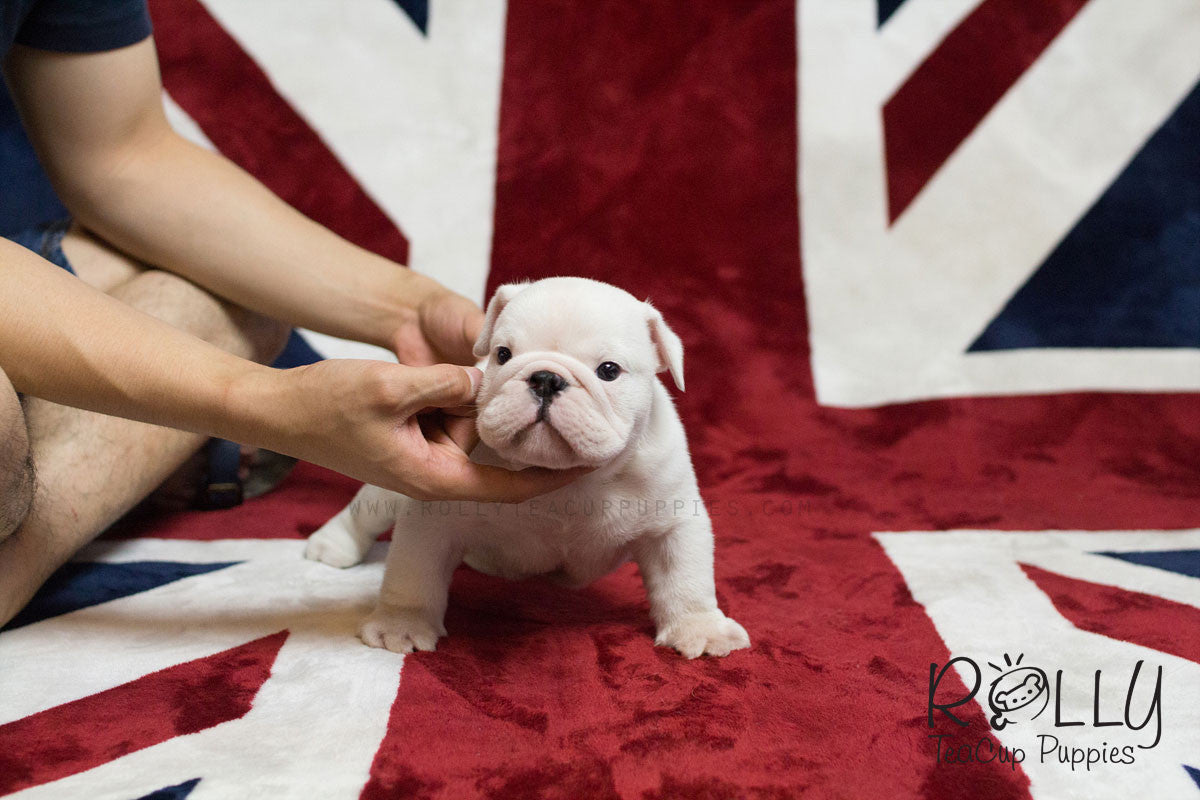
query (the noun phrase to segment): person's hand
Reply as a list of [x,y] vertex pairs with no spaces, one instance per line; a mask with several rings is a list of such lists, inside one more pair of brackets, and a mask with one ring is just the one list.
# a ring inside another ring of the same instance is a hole
[[399,326],[392,338],[392,347],[401,363],[414,366],[425,366],[442,363],[469,365],[475,363],[472,347],[482,327],[484,314],[476,303],[423,276],[410,272],[409,291],[414,301],[413,314],[399,321]]
[[474,421],[461,415],[469,413],[481,375],[477,369],[443,364],[426,367],[411,367],[373,361],[340,359],[323,361],[297,369],[273,372],[274,386],[245,393],[271,405],[261,412],[268,435],[255,437],[255,443],[321,465],[350,476],[421,500],[448,499],[518,502],[561,487],[588,471],[534,468],[515,471],[470,462],[467,452],[474,443]]

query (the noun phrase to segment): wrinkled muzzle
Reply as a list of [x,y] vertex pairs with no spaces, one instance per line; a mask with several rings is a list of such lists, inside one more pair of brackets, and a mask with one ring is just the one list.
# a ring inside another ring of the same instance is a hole
[[625,446],[633,425],[619,417],[595,374],[579,360],[558,353],[529,353],[513,359],[485,379],[478,397],[477,425],[481,440],[505,459],[515,463],[561,469],[576,466],[597,466],[619,455]]

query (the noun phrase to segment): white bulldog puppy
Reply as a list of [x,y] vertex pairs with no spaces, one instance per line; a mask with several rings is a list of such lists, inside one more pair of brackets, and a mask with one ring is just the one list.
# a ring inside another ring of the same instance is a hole
[[640,567],[657,631],[656,642],[691,658],[706,654],[720,656],[750,645],[745,629],[718,609],[714,586],[712,526],[698,489],[681,420],[657,374],[668,370],[678,388],[683,389],[682,344],[656,309],[613,286],[582,278],[551,278],[532,283],[500,286],[489,304],[483,329],[474,350],[485,373],[476,398],[479,444],[471,456],[476,461],[516,468],[536,466],[558,469],[586,465],[596,469],[566,487],[518,505],[486,503],[424,503],[367,484],[349,505],[310,537],[305,556],[341,568],[359,563],[375,539],[391,526],[393,531],[379,603],[359,629],[365,643],[402,653],[433,649],[441,635],[452,573],[463,562],[477,570],[513,580],[541,575],[579,588],[633,559]]

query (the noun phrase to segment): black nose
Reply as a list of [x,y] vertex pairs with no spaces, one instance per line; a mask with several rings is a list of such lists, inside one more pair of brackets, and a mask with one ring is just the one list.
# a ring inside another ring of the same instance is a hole
[[551,398],[567,387],[567,382],[562,376],[550,371],[542,370],[533,373],[528,379],[528,383],[532,392],[538,397],[544,400]]

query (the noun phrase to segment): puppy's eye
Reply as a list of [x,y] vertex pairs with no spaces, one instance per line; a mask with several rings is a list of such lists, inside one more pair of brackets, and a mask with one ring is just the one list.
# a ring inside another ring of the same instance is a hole
[[619,376],[622,370],[618,363],[610,362],[604,362],[597,367],[596,374],[601,380],[608,381],[613,381]]
[[497,349],[496,356],[496,360],[498,364],[503,365],[512,358],[512,354],[509,348],[501,346]]

